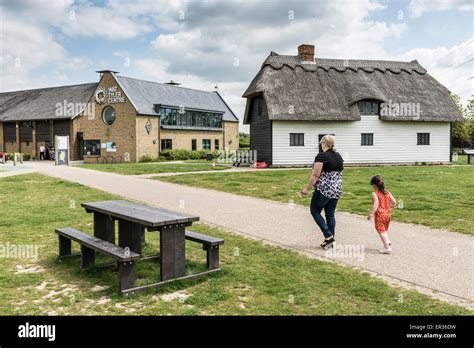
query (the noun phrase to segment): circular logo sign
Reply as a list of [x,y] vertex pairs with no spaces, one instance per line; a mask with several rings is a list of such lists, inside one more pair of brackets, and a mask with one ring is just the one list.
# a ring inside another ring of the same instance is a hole
[[106,101],[107,95],[106,90],[103,88],[102,87],[98,87],[95,93],[95,99],[97,103],[101,104]]

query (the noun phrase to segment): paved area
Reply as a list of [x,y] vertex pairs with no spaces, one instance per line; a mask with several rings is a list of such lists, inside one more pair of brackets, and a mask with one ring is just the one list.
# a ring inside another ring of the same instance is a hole
[[336,238],[339,244],[331,255],[317,247],[322,240],[322,235],[313,221],[307,208],[297,205],[285,204],[210,190],[183,186],[134,176],[129,176],[65,166],[55,167],[48,163],[40,163],[36,162],[33,166],[35,170],[48,175],[79,183],[125,197],[129,199],[165,208],[190,212],[200,216],[202,221],[228,229],[237,233],[295,250],[313,257],[334,259],[339,262],[371,271],[395,283],[399,282],[405,286],[411,284],[416,288],[437,297],[458,301],[471,307],[474,299],[474,238],[467,235],[420,226],[395,222],[391,224],[391,238],[394,251],[392,255],[379,255],[380,242],[371,222],[360,216],[342,212],[337,212],[337,227]]
[[16,166],[13,165],[13,162],[9,161],[5,164],[0,164],[0,178],[5,177],[12,176],[20,174],[24,174],[36,171],[36,167],[32,166],[30,162],[26,162],[26,160],[23,164],[19,164]]

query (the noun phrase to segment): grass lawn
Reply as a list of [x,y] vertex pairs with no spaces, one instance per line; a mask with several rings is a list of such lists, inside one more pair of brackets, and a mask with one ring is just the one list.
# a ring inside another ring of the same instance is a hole
[[183,172],[208,171],[209,170],[223,170],[231,168],[225,165],[219,165],[216,163],[215,167],[212,166],[212,162],[204,161],[187,161],[182,163],[153,162],[145,163],[131,163],[109,164],[88,164],[80,165],[80,167],[90,169],[127,175],[152,174],[164,173]]
[[[453,162],[454,164],[463,165],[467,165],[467,155],[458,155],[457,157],[457,161],[456,159],[455,161],[453,157]],[[472,165],[474,165],[473,163]]]
[[[117,277],[115,272],[106,268],[95,267],[86,271],[80,271],[78,258],[57,262],[57,238],[54,232],[55,227],[72,226],[90,233],[92,229],[92,216],[79,207],[81,202],[117,198],[104,192],[37,174],[28,174],[0,179],[1,186],[12,188],[1,194],[2,218],[0,222],[0,246],[10,245],[35,244],[40,246],[38,259],[3,257],[0,272],[0,312],[4,315],[73,315],[199,315],[235,314],[250,315],[329,315],[343,314],[366,315],[446,315],[473,314],[466,309],[437,301],[419,293],[390,287],[380,280],[352,269],[304,257],[293,252],[269,246],[199,224],[192,227],[197,231],[226,238],[221,251],[222,272],[203,279],[182,281],[126,299],[117,296]],[[191,273],[205,268],[205,254],[198,244],[187,242],[187,272]],[[138,285],[157,281],[159,276],[158,264],[144,260],[137,264]],[[158,233],[147,233],[146,254],[158,249]],[[98,258],[99,264],[108,261]]]
[[[474,166],[465,166],[421,166],[379,167],[349,167],[344,170],[343,188],[344,194],[338,205],[338,210],[361,214],[367,214],[371,205],[371,188],[369,182],[372,176],[378,174],[382,175],[388,189],[402,205],[391,212],[394,220],[419,224],[461,232],[468,234],[474,234],[474,170]],[[269,171],[241,173],[217,173],[210,175],[189,175],[158,178],[160,180],[197,187],[209,188],[244,195],[284,202],[292,202],[309,206],[310,198],[302,199],[299,193],[306,184],[310,174],[310,169],[305,170],[277,171]]]

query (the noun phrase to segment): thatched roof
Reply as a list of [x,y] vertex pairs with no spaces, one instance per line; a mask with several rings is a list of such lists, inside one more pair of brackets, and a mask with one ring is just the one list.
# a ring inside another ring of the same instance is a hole
[[[267,104],[268,115],[271,120],[307,120],[311,121],[342,120],[361,120],[357,102],[364,99],[374,99],[393,105],[397,103],[402,107],[408,103],[419,106],[419,116],[398,115],[394,112],[380,116],[382,120],[439,121],[454,121],[462,119],[461,113],[451,99],[449,90],[433,78],[416,60],[409,62],[366,60],[318,59],[311,61],[304,61],[298,56],[278,55],[272,51],[242,97],[248,98],[262,94]],[[248,104],[244,117],[244,123],[248,123]]]
[[0,93],[0,122],[13,121],[24,121],[58,119],[71,118],[76,115],[72,115],[57,114],[57,104],[71,103],[75,104],[86,104],[94,93],[98,83],[83,84],[66,86],[44,88]]

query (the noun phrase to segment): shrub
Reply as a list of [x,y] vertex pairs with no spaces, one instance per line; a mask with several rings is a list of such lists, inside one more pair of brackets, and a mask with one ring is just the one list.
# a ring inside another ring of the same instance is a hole
[[195,160],[206,159],[206,155],[210,153],[212,153],[216,158],[217,154],[217,151],[210,151],[202,150],[196,151],[181,149],[177,149],[175,150],[168,150],[162,151],[161,156],[168,160],[172,161],[177,160]]
[[145,155],[140,158],[139,162],[144,163],[154,162],[154,160],[151,156],[147,155]]

